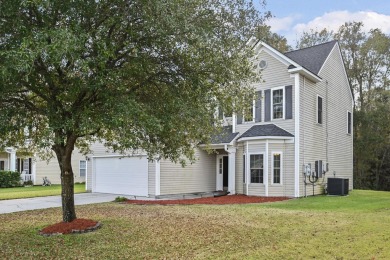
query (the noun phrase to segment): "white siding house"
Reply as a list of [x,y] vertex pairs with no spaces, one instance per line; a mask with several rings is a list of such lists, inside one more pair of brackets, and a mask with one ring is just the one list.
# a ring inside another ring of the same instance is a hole
[[[353,151],[352,120],[353,98],[341,56],[339,44],[334,41],[283,54],[266,44],[259,41],[252,45],[255,53],[254,61],[262,78],[260,82],[254,85],[257,94],[253,104],[251,116],[247,118],[239,111],[226,120],[227,124],[220,135],[212,138],[211,146],[215,153],[208,153],[201,144],[196,150],[196,162],[185,167],[166,160],[156,161],[141,152],[134,152],[126,156],[109,151],[100,143],[92,144],[92,153],[82,157],[77,151],[72,162],[77,181],[86,180],[86,189],[90,191],[154,197],[158,196],[227,190],[232,194],[242,194],[260,196],[274,196],[299,197],[324,193],[329,176],[349,179],[349,189],[353,189]],[[54,183],[59,182],[57,165],[55,161],[46,164],[38,160],[35,165],[37,179],[47,175]],[[320,162],[329,169],[316,173],[314,166]],[[8,158],[5,153],[0,153],[0,163]],[[311,164],[310,177],[303,171]],[[316,180],[313,185],[310,181]]]

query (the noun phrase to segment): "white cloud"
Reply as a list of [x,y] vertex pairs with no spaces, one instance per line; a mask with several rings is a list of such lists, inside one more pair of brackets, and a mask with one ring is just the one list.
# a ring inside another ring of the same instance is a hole
[[273,17],[265,23],[268,25],[271,26],[273,32],[278,32],[291,30],[294,24],[300,17],[299,15],[293,15],[289,16],[281,18]]
[[386,15],[371,11],[364,11],[356,12],[352,13],[348,11],[336,11],[332,12],[326,13],[325,14],[312,20],[307,23],[300,23],[294,26],[293,30],[296,34],[300,34],[305,31],[309,31],[311,29],[316,30],[320,30],[326,28],[335,31],[342,25],[346,22],[350,22],[354,21],[359,22],[363,22],[364,26],[364,30],[368,31],[371,29],[377,28],[381,29],[385,33],[390,33],[390,15]]

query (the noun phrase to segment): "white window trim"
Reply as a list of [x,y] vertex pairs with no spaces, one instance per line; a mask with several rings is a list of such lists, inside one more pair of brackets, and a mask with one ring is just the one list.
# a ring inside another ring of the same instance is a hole
[[[86,160],[79,160],[79,177],[81,178],[85,177],[86,179],[87,173],[87,165],[88,161]],[[85,176],[81,176],[81,161],[85,161]]]
[[[285,87],[283,86],[281,87],[272,88],[270,89],[271,91],[270,99],[271,103],[271,119],[272,121],[277,120],[284,120],[285,118],[286,111],[286,106],[285,101],[286,103],[285,91]],[[283,110],[283,114],[282,118],[276,118],[274,119],[273,115],[274,117],[273,96],[273,92],[276,90],[280,90],[281,88],[283,96],[283,101],[282,103],[283,107],[282,112]]]
[[255,121],[255,100],[253,100],[252,105],[252,120],[248,120],[248,122],[245,117],[245,111],[243,111],[242,116],[242,122],[243,124],[254,123]]
[[[348,110],[347,111],[347,121],[346,119],[347,123],[347,130],[346,128],[347,135],[352,135],[353,125],[352,117],[352,113]],[[348,115],[351,114],[350,130],[352,131],[348,132],[349,124],[348,119]]]
[[[324,123],[324,108],[323,110],[324,98],[322,96],[318,95],[317,94],[316,101],[316,124],[322,126]],[[318,98],[321,98],[322,100],[322,123],[319,123],[318,118],[319,120],[318,115]]]
[[[249,172],[247,182],[250,184],[265,185],[265,177],[266,179],[265,170],[265,159],[266,161],[265,154],[263,153],[249,153],[248,160],[247,171]],[[252,183],[251,180],[251,167],[250,169],[251,160],[250,162],[251,155],[262,155],[263,157],[263,183]]]
[[[271,177],[271,185],[280,186],[284,185],[283,184],[283,153],[278,151],[274,151],[272,152],[272,156]],[[280,154],[280,183],[274,183],[274,155],[276,154]]]

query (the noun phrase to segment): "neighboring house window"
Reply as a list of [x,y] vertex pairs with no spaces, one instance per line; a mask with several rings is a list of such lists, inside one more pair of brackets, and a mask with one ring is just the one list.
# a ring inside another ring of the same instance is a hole
[[284,111],[284,90],[283,88],[279,88],[279,89],[272,90],[272,119],[282,119],[284,115],[283,113]]
[[0,170],[3,170],[1,171],[5,170],[5,161],[0,161]]
[[350,134],[351,134],[352,130],[352,119],[351,115],[352,116],[351,112],[348,112],[347,117],[348,117],[347,121],[348,119],[347,133]]
[[323,98],[319,96],[317,96],[317,122],[318,124],[322,124],[323,120]]
[[261,154],[257,154],[253,155],[250,155],[250,167],[251,179],[251,183],[262,183],[264,182],[263,163],[263,155]]
[[79,176],[81,177],[85,177],[86,175],[87,165],[86,160],[80,160],[80,163],[79,172],[80,170],[79,174],[80,172]]
[[273,153],[273,179],[273,184],[281,184],[281,159],[282,161],[281,153]]

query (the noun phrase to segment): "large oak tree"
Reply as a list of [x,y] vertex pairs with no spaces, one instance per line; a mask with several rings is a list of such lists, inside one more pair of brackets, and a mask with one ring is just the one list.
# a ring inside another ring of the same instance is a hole
[[86,152],[91,142],[100,141],[117,152],[140,150],[147,152],[149,158],[166,158],[177,162],[183,155],[192,159],[194,145],[200,142],[207,142],[214,129],[214,113],[217,106],[227,111],[240,108],[244,97],[252,94],[250,83],[256,78],[249,59],[250,53],[245,43],[267,15],[258,12],[251,1],[237,0],[172,0],[166,1],[144,0],[75,0],[71,1],[19,0],[0,0],[0,148],[8,146],[22,148],[39,155],[55,155],[61,169],[63,221],[70,222],[76,218],[74,203],[73,176],[71,161],[72,152],[76,146]]

